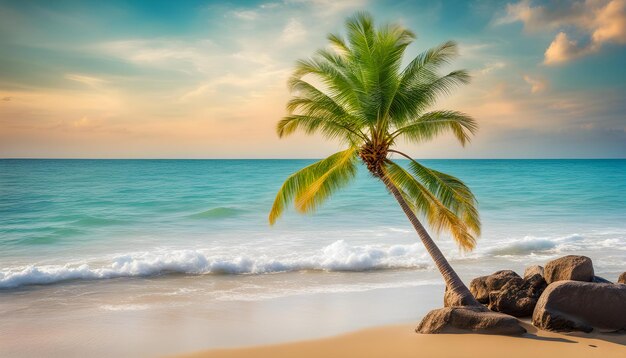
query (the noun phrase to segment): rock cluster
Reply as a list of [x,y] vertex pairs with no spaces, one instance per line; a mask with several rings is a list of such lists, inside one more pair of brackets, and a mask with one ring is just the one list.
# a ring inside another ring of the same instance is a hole
[[533,324],[539,328],[557,331],[590,331],[594,328],[611,331],[626,330],[626,273],[619,277],[618,282],[625,285],[615,284],[601,277],[595,276],[591,258],[583,256],[568,255],[548,262],[545,266],[530,266],[525,270],[523,279],[511,270],[498,271],[491,275],[479,277],[471,281],[470,290],[479,302],[487,305],[490,310],[518,317],[532,316]]
[[469,306],[448,289],[444,294],[444,308],[430,311],[415,330],[419,333],[446,333],[469,332],[489,334],[518,335],[527,332],[515,317],[523,317],[532,316],[532,324],[539,328],[554,331],[578,331],[589,332],[595,329],[603,331],[626,331],[626,272],[622,273],[615,284],[601,277],[595,276],[591,259],[584,256],[569,255],[549,262],[543,267],[537,265],[526,268],[523,278],[513,271],[509,270],[498,271],[490,275],[478,277],[471,281],[470,290],[476,300],[487,306]]

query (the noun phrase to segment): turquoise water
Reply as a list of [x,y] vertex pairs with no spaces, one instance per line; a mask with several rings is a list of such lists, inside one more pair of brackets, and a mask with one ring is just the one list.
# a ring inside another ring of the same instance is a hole
[[[326,204],[314,215],[298,215],[290,211],[273,227],[268,226],[267,215],[277,189],[289,174],[311,162],[307,160],[0,160],[0,288],[8,289],[35,284],[52,284],[69,280],[87,280],[95,282],[116,277],[146,277],[171,273],[196,274],[256,274],[311,271],[332,272],[410,269],[420,270],[430,267],[430,262],[397,205],[381,184],[361,170],[356,181]],[[444,236],[439,243],[452,260],[479,258],[498,259],[498,266],[509,260],[541,260],[567,253],[580,253],[603,259],[596,267],[610,276],[625,268],[626,256],[626,160],[424,160],[425,165],[460,177],[473,189],[479,201],[484,232],[474,253],[463,254]]]

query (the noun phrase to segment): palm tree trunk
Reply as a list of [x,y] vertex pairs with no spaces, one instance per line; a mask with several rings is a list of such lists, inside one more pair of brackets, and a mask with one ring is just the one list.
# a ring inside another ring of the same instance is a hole
[[482,306],[474,297],[466,286],[454,270],[421,223],[415,215],[402,195],[395,185],[385,175],[381,175],[381,179],[398,202],[419,236],[423,244],[438,268],[444,279],[448,289],[453,291],[459,298],[463,305],[470,306]]

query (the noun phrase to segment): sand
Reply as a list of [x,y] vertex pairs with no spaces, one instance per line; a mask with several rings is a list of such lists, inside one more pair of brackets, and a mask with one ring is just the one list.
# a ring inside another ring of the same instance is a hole
[[[456,358],[469,357],[491,358],[540,357],[574,358],[579,357],[599,357],[606,358],[617,357],[626,358],[626,334],[578,333],[568,335],[541,331],[524,322],[529,333],[521,337],[516,337],[470,334],[456,334],[422,335],[414,333],[414,324],[408,324],[378,327],[323,339],[259,347],[212,350],[177,356],[179,358],[227,357],[231,358],[248,357],[270,357],[274,358],[289,357],[305,358],[310,357],[452,357]],[[243,330],[242,334],[255,334]]]

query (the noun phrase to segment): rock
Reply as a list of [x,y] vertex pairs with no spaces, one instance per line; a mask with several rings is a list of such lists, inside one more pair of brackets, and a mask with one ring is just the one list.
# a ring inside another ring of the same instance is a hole
[[516,318],[500,313],[487,311],[484,307],[468,306],[466,307],[447,307],[430,311],[418,325],[416,332],[424,334],[443,333],[475,333],[488,334],[511,335],[521,335],[527,331],[520,324]]
[[612,282],[601,277],[597,276],[593,276],[592,281],[590,282],[598,283],[613,284]]
[[485,304],[489,302],[489,293],[492,291],[497,291],[508,282],[511,278],[521,278],[514,271],[508,270],[501,270],[503,271],[498,271],[491,275],[478,277],[471,281],[470,286],[470,291],[479,302]]
[[596,328],[603,331],[617,331],[626,329],[626,285],[612,285],[586,282],[570,281],[559,281],[548,286],[541,296],[533,313],[532,323],[539,328],[554,331],[580,331],[589,332]]
[[618,279],[617,283],[622,284],[626,284],[626,272],[625,272],[621,274]]
[[469,306],[475,303],[476,302],[469,301],[463,297],[455,293],[446,286],[444,293],[444,307],[465,306]]
[[592,262],[590,258],[583,256],[569,255],[551,261],[547,263],[544,269],[544,277],[547,283],[550,284],[557,281],[568,280],[591,282],[594,276],[594,272]]
[[531,316],[539,298],[545,289],[547,284],[540,274],[535,274],[526,279],[516,278],[512,279],[502,287],[500,291],[493,291],[490,293],[489,308],[494,311],[503,313],[518,317],[522,317]]
[[538,274],[542,276],[543,278],[544,272],[544,268],[541,266],[537,265],[533,265],[526,268],[524,274],[524,279],[528,278],[536,274]]

